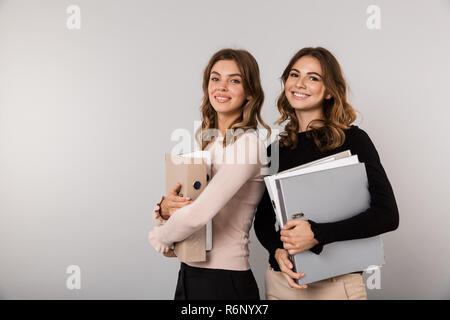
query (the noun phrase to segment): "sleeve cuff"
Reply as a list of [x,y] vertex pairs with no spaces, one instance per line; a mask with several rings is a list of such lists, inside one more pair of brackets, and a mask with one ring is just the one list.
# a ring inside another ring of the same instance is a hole
[[323,248],[323,241],[321,241],[321,238],[320,229],[318,225],[318,224],[311,220],[307,220],[310,224],[312,232],[314,233],[314,237],[319,243],[315,246],[310,249],[309,250],[317,255],[318,255],[322,252]]
[[154,226],[159,226],[163,225],[166,221],[160,215],[158,211],[160,207],[156,206],[152,214],[152,222]]
[[160,235],[159,237],[160,231],[160,227],[154,227],[152,231],[150,231],[149,236],[149,240],[150,244],[154,247],[157,252],[162,253],[167,253],[169,250],[174,248],[173,244],[169,243],[165,243],[165,242],[160,240]]
[[283,249],[282,245],[281,247],[277,246],[272,246],[274,247],[269,248],[269,255],[275,256],[276,250],[279,249]]

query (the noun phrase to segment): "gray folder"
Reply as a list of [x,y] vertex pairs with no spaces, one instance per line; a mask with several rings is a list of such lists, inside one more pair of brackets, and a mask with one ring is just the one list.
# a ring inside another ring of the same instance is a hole
[[[326,223],[340,221],[356,215],[366,210],[370,204],[370,195],[368,189],[368,181],[364,163],[358,163],[350,165],[276,180],[282,215],[283,222],[300,217],[304,220],[312,220],[318,223]],[[305,276],[296,282],[300,285],[306,284],[348,273],[365,270],[369,267],[380,266],[385,263],[383,246],[380,236],[369,238],[336,242],[325,245],[319,256],[308,250],[297,254],[292,257],[296,272],[304,272]]]

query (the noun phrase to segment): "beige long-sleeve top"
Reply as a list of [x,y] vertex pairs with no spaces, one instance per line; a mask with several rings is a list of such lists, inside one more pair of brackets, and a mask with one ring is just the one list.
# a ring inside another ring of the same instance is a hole
[[231,270],[247,270],[251,268],[248,262],[249,251],[248,247],[250,230],[256,209],[264,191],[263,170],[267,163],[266,150],[265,145],[254,132],[247,132],[238,138],[234,143],[223,148],[222,142],[223,138],[219,137],[206,148],[211,154],[212,178],[198,198],[189,205],[178,210],[167,220],[163,220],[154,211],[153,215],[154,227],[149,236],[150,243],[159,252],[167,252],[175,242],[183,240],[206,224],[212,219],[212,250],[207,253],[207,262],[187,263],[192,266],[207,268]]

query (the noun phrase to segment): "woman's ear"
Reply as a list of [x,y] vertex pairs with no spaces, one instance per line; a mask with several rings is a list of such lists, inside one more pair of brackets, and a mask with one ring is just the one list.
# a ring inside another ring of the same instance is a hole
[[251,100],[254,98],[250,95],[246,97],[246,100],[250,101]]

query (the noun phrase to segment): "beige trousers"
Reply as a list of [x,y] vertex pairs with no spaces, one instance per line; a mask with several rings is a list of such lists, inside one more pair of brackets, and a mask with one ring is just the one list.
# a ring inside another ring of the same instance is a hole
[[316,282],[309,284],[306,289],[296,289],[289,287],[288,282],[281,272],[275,271],[269,266],[265,276],[266,296],[266,300],[367,300],[367,295],[365,285],[361,274],[347,274]]

